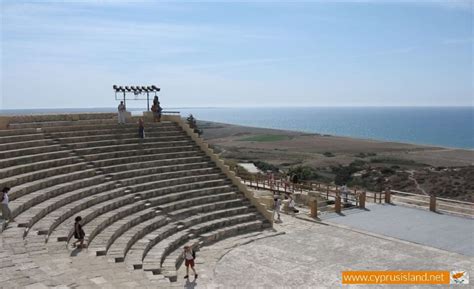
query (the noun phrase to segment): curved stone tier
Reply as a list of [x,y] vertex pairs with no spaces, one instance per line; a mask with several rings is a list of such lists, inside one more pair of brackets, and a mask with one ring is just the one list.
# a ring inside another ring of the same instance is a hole
[[197,251],[200,247],[230,236],[263,230],[271,226],[239,189],[177,122],[146,123],[146,139],[139,139],[136,124],[119,125],[108,115],[94,118],[90,115],[73,119],[67,117],[45,118],[35,122],[33,117],[15,118],[17,122],[9,125],[10,129],[0,131],[0,176],[3,185],[12,187],[10,194],[10,207],[15,221],[7,226],[3,223],[3,235],[24,245],[27,251],[34,247],[44,254],[51,254],[61,243],[65,246],[72,241],[74,218],[80,214],[88,245],[89,258],[106,255],[112,270],[115,263],[123,263],[129,271],[145,270],[151,281],[162,280],[155,275],[164,276],[172,281],[176,281],[176,272],[183,261],[178,249],[185,244],[193,246]]

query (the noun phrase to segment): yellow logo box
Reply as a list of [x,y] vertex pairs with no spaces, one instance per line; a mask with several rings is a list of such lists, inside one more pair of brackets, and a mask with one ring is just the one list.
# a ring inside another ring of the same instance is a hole
[[342,284],[450,284],[451,278],[450,271],[342,271]]

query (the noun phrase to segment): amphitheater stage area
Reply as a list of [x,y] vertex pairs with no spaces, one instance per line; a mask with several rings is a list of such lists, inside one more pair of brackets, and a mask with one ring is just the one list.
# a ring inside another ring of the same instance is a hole
[[175,288],[237,288],[377,288],[447,288],[440,285],[420,285],[416,286],[398,285],[366,285],[341,285],[341,271],[352,270],[452,270],[459,269],[472,271],[473,257],[391,238],[377,237],[358,230],[306,221],[286,215],[282,215],[282,223],[274,225],[276,230],[285,234],[260,239],[238,247],[233,247],[224,240],[202,251],[203,259],[198,261],[197,268],[201,273],[197,282],[185,282],[182,278],[185,274],[185,268],[180,269],[178,283]]
[[323,220],[328,223],[343,225],[348,227],[386,236],[421,244],[469,256],[474,257],[474,221],[472,218],[455,216],[431,212],[427,210],[402,206],[374,204],[371,203],[367,205],[367,210],[355,210],[347,216],[340,216],[334,213]]

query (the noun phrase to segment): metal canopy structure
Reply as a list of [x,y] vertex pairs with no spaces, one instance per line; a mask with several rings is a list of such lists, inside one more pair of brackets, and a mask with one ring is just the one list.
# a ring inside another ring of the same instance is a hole
[[[118,100],[123,100],[124,104],[125,104],[127,99],[130,100],[147,100],[147,108],[148,112],[150,110],[149,103],[150,99],[149,98],[149,93],[151,92],[155,93],[156,97],[156,93],[160,91],[160,88],[154,85],[148,86],[121,86],[113,85],[113,88],[115,92],[115,99]],[[127,94],[132,94],[135,96],[132,98],[126,98]],[[119,98],[118,99],[117,94],[123,93],[123,98]],[[140,98],[139,96],[146,93],[146,99],[144,98]]]

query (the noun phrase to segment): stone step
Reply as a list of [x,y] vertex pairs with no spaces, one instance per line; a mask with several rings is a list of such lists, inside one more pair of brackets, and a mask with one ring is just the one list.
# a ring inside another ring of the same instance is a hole
[[105,255],[108,249],[113,242],[130,228],[141,223],[151,219],[157,216],[157,211],[153,208],[146,208],[146,209],[132,213],[110,224],[106,227],[92,239],[89,236],[89,251],[96,252],[97,256]]
[[18,115],[10,117],[10,123],[14,123],[18,124],[25,123],[49,123],[53,122],[56,123],[60,123],[73,121],[77,122],[86,121],[95,121],[95,123],[105,120],[105,121],[116,120],[118,114],[110,112],[108,113],[103,112],[101,113],[78,113],[56,114],[42,114],[22,115]]
[[[177,166],[151,168],[141,172],[138,170],[124,172],[125,177],[117,178],[121,185],[129,187],[142,184],[141,185],[145,186],[142,190],[150,189],[149,183],[154,183],[160,181],[173,181],[179,178],[220,173],[219,169],[212,167],[212,163],[197,163],[184,166],[175,167]],[[164,183],[161,182],[156,184],[157,188]],[[157,172],[159,168],[163,172]],[[168,171],[168,169],[174,169],[174,171]],[[177,184],[180,182],[174,182]]]
[[14,129],[10,128],[5,130],[0,130],[0,137],[6,137],[6,139],[13,136],[17,137],[21,136],[30,135],[41,133],[41,130],[37,131],[39,130],[33,128],[21,129]]
[[[93,206],[87,208],[78,213],[82,218],[82,223],[85,227],[89,221],[90,222],[101,215],[121,207],[135,203],[140,201],[139,199],[135,198],[135,196],[125,189],[126,190],[121,189],[120,192],[126,192],[125,194],[119,197],[105,201]],[[48,239],[54,242],[59,241],[64,241],[68,242],[72,238],[73,232],[73,228],[75,216],[71,216],[58,224],[54,224],[54,229],[50,231]]]
[[106,166],[100,167],[104,172],[108,174],[112,174],[118,172],[129,171],[138,169],[142,169],[159,167],[170,166],[174,164],[178,165],[181,164],[199,163],[208,162],[211,160],[206,156],[200,155],[198,156],[191,156],[179,158],[159,159],[157,160],[153,159],[145,161],[134,161],[129,163],[113,165],[114,166]]
[[[135,127],[134,129],[114,131],[107,130],[103,131],[94,131],[72,132],[68,132],[52,133],[48,135],[52,138],[58,139],[63,143],[75,143],[88,142],[101,141],[105,139],[115,139],[119,140],[124,139],[129,139],[136,138],[137,134],[137,130]],[[176,130],[170,130],[165,130],[147,131],[146,136],[147,138],[160,137],[167,137],[186,136],[184,131]]]
[[35,147],[50,145],[52,143],[50,140],[44,139],[37,139],[33,140],[19,140],[15,142],[1,143],[0,144],[0,151],[8,151],[12,150],[28,148]]
[[[88,124],[86,125],[82,123],[76,123],[71,125],[48,127],[43,127],[42,131],[46,133],[62,132],[67,131],[84,131],[107,130],[111,131],[116,130],[137,129],[137,123],[129,123],[120,125],[113,121],[107,124]],[[176,124],[169,122],[163,122],[158,124],[151,124],[149,123],[145,125],[150,129],[157,129],[157,130],[161,129],[172,128],[174,129],[178,127]]]
[[153,202],[152,204],[158,206],[158,209],[171,213],[178,210],[193,206],[198,204],[202,204],[221,201],[232,199],[238,199],[239,194],[234,191],[231,191],[233,188],[229,186],[224,189],[213,195],[208,195],[210,196],[204,195],[205,196],[195,194],[186,199],[181,201],[178,199],[170,201],[165,204],[159,204],[159,202]]
[[242,223],[208,232],[206,233],[200,234],[200,238],[204,245],[208,245],[213,243],[219,240],[226,238],[230,236],[234,236],[239,234],[252,231],[261,230],[264,226],[265,221],[261,220],[249,221],[251,222]]
[[[249,206],[249,201],[245,200],[243,202],[241,198],[212,202],[210,204],[206,198],[198,197],[193,200],[194,206],[186,207],[182,209],[169,211],[168,216],[174,220],[180,220],[180,219],[215,210],[230,209],[241,206],[248,207],[249,210],[256,210]],[[225,187],[217,187],[213,189],[219,189],[219,192],[224,193]],[[228,186],[229,191],[233,189],[232,187]],[[175,206],[176,204],[170,203],[171,206]]]
[[[158,227],[152,221],[150,225],[145,222],[145,223],[137,226],[126,232],[124,238],[123,235],[119,241],[112,243],[112,253],[111,258],[119,262],[123,262],[126,254],[130,247],[138,240]],[[181,213],[184,218],[190,212],[192,213],[205,212],[210,209],[221,208],[227,208],[238,205],[242,204],[242,199],[236,199],[231,201],[227,201],[215,202],[214,205],[210,204],[203,206],[197,206],[188,208],[188,211],[182,211]],[[206,189],[204,192],[191,191],[187,193],[190,195],[203,194],[211,194],[218,191],[227,190],[232,189],[229,187],[214,187]],[[170,220],[178,220],[180,216],[176,213]]]
[[[116,262],[124,262],[125,257],[130,249],[137,241],[141,239],[148,234],[157,229],[169,223],[170,219],[162,215],[158,215],[151,219],[136,225],[132,227],[124,233],[111,244],[107,252],[107,254],[110,260]],[[140,258],[140,265],[141,263],[141,256]]]
[[51,186],[47,186],[46,188],[29,193],[22,196],[12,201],[10,206],[12,214],[15,217],[26,210],[49,199],[68,192],[93,185],[96,185],[104,181],[104,176],[95,176],[95,171],[83,171],[78,172],[79,179],[74,179],[70,176],[77,176],[74,174],[66,174],[67,178],[62,183]]
[[162,153],[147,155],[138,155],[134,156],[122,157],[110,159],[104,159],[94,160],[93,162],[96,166],[100,167],[104,167],[122,164],[130,163],[135,162],[139,162],[153,160],[170,159],[187,157],[196,156],[204,156],[205,154],[197,150],[191,150],[193,151],[174,152],[166,153]]
[[[87,232],[86,235],[89,243],[93,243],[95,237],[103,232],[106,228],[114,223],[122,220],[122,219],[135,214],[141,215],[144,214],[149,214],[154,211],[150,209],[150,205],[143,201],[139,201],[137,202],[120,207],[105,213],[87,223],[84,223],[84,228],[87,228]],[[100,243],[104,240],[99,240],[95,243]]]
[[75,121],[71,120],[65,121],[67,120],[59,121],[44,121],[22,122],[14,122],[9,124],[9,127],[15,129],[33,128],[60,127],[67,127],[87,125],[94,125],[113,124],[117,124],[116,120],[111,118],[109,119],[103,119],[83,120],[79,120]]
[[[168,225],[162,226],[141,238],[140,240],[136,241],[130,249],[125,260],[125,262],[129,268],[138,269],[144,269],[143,264],[144,257],[152,247],[160,241],[173,234],[178,231],[178,225],[175,223],[169,223]],[[159,266],[158,269],[154,274],[159,274]]]
[[[249,214],[234,215],[227,217],[216,219],[212,219],[209,221],[201,222],[197,219],[194,220],[197,224],[187,229],[184,225],[183,230],[173,234],[169,235],[165,238],[161,238],[161,241],[156,243],[146,254],[143,263],[143,270],[156,272],[157,271],[161,273],[161,266],[167,255],[174,250],[188,241],[192,238],[195,238],[204,232],[214,231],[224,227],[231,226],[238,224],[254,221],[257,217],[257,213],[247,213]],[[212,218],[212,214],[210,214],[210,218]],[[178,230],[180,230],[179,225],[178,226]]]
[[154,148],[159,148],[179,146],[186,146],[194,144],[190,140],[172,141],[161,142],[143,143],[137,138],[136,143],[130,144],[122,144],[105,146],[89,148],[82,148],[73,150],[80,155],[85,155],[101,153],[106,152],[112,152],[128,150],[140,150]]
[[55,176],[61,174],[83,170],[87,167],[87,164],[83,162],[82,163],[77,159],[69,159],[69,162],[62,166],[54,167],[48,167],[44,169],[39,169],[34,171],[16,175],[3,179],[2,182],[12,187],[17,187],[21,185],[26,183],[30,183],[38,180],[47,178]]
[[[129,192],[124,192],[124,195],[115,199],[108,200],[89,207],[81,212],[80,212],[83,216],[83,224],[85,224],[102,214],[118,208],[126,204],[130,204],[144,199],[126,188],[124,189]],[[62,240],[68,240],[71,238],[72,234],[71,228],[73,227],[75,216],[70,215],[66,221],[64,218],[57,219],[51,227],[49,231],[49,239],[55,240],[59,238]],[[192,188],[196,188],[196,190],[200,188],[204,190],[220,182],[212,181],[202,182],[189,183],[177,182],[180,184],[158,189],[153,195],[158,196],[161,194],[172,193],[191,189]],[[193,181],[190,179],[186,181]]]
[[163,180],[149,181],[149,182],[132,185],[128,186],[124,181],[124,184],[134,192],[141,192],[139,195],[144,199],[159,196],[164,187],[168,187],[181,184],[193,183],[198,182],[207,183],[211,182],[215,185],[220,184],[227,182],[222,179],[223,175],[220,173],[210,173],[212,174],[197,175],[193,175],[182,177],[177,177]]
[[[93,211],[95,210],[100,211],[102,207],[106,206],[108,201],[120,203],[121,198],[133,200],[133,196],[123,188],[119,188],[109,191],[107,191],[78,200],[61,207],[53,211],[38,221],[39,222],[32,227],[32,230],[41,231],[48,231],[48,236],[52,234],[55,229],[62,223],[66,223],[66,227],[73,223],[75,216],[88,210]],[[67,224],[67,220],[71,221]]]
[[0,178],[2,179],[7,178],[12,176],[16,176],[34,171],[37,171],[49,168],[57,167],[66,165],[78,162],[80,160],[76,157],[72,156],[67,156],[67,157],[55,159],[50,159],[42,161],[35,162],[33,163],[23,164],[12,166],[6,168],[0,169]]
[[80,154],[85,157],[87,161],[99,161],[99,160],[103,161],[107,160],[114,163],[114,160],[126,157],[140,156],[144,156],[158,154],[183,152],[194,151],[198,148],[192,144],[190,145],[179,146],[159,147],[142,149],[138,150],[136,149],[117,151],[97,153],[93,152],[85,154],[84,152]]
[[[148,135],[143,139],[138,138],[138,131],[136,135],[131,138],[125,138],[117,139],[119,138],[93,141],[86,141],[71,143],[66,143],[67,147],[71,149],[94,148],[98,148],[106,146],[110,146],[130,144],[134,144],[141,143],[139,144],[155,143],[170,142],[181,141],[185,141],[189,139],[186,135],[172,136],[167,136],[151,137]],[[62,139],[58,140],[62,143]]]
[[6,159],[0,160],[0,168],[7,168],[22,165],[26,165],[33,164],[36,162],[61,158],[65,158],[70,156],[70,150],[58,149],[57,151],[41,153],[31,155],[27,155],[19,157],[14,157]]
[[[100,184],[94,185],[64,193],[58,196],[49,199],[33,207],[26,211],[26,214],[21,214],[15,218],[18,223],[26,223],[31,230],[36,223],[49,214],[59,209],[64,211],[68,208],[64,208],[64,207],[79,200],[85,200],[85,198],[92,196],[96,197],[100,193],[114,190],[116,186],[115,182],[103,182],[104,178],[103,176],[96,177]],[[45,225],[38,230],[46,234],[48,231]]]
[[41,133],[36,133],[36,131],[33,133],[24,134],[18,135],[14,135],[0,136],[0,144],[16,143],[25,141],[44,140],[44,135]]
[[12,203],[17,199],[28,194],[42,189],[49,188],[53,186],[63,184],[75,180],[93,176],[96,174],[95,170],[90,169],[86,170],[86,165],[84,164],[81,166],[75,167],[76,170],[70,171],[65,170],[63,174],[59,174],[30,182],[20,185],[15,186],[10,192],[9,196]]
[[[90,228],[92,227],[92,231],[89,235],[89,243],[93,240],[97,234],[113,223],[124,218],[133,218],[133,214],[137,215],[141,215],[143,213],[141,211],[146,209],[150,207],[150,203],[147,201],[154,202],[151,200],[143,200],[148,202],[131,205],[126,208],[119,208],[101,216],[102,221],[95,220],[87,226]],[[194,190],[196,191],[179,192],[165,195],[159,198],[156,202],[162,203],[169,199],[182,198],[191,195],[204,194],[208,194],[213,191],[207,190]]]
[[46,145],[33,147],[24,148],[18,149],[14,149],[2,151],[0,151],[0,159],[5,160],[18,157],[22,157],[28,155],[38,154],[42,153],[53,152],[58,151],[62,149],[59,145],[50,143]]
[[[119,180],[124,184],[126,183],[121,180],[142,176],[156,174],[171,172],[180,171],[211,168],[216,168],[214,162],[198,162],[196,163],[189,163],[170,165],[161,166],[157,167],[143,168],[118,172],[109,174],[115,179]],[[136,182],[126,182],[129,184],[135,184]],[[216,172],[220,172],[217,169]]]
[[[127,135],[131,137],[136,135],[138,131],[138,127],[136,125],[134,126],[109,128],[103,129],[97,128],[93,128],[86,130],[80,130],[70,131],[66,130],[58,131],[54,131],[46,133],[50,138],[73,142],[80,142],[80,138],[84,138],[85,141],[92,140],[97,140],[109,138],[120,139]],[[150,127],[146,128],[147,135],[154,136],[183,135],[185,135],[184,131],[179,127],[177,126],[170,126],[166,127]]]

